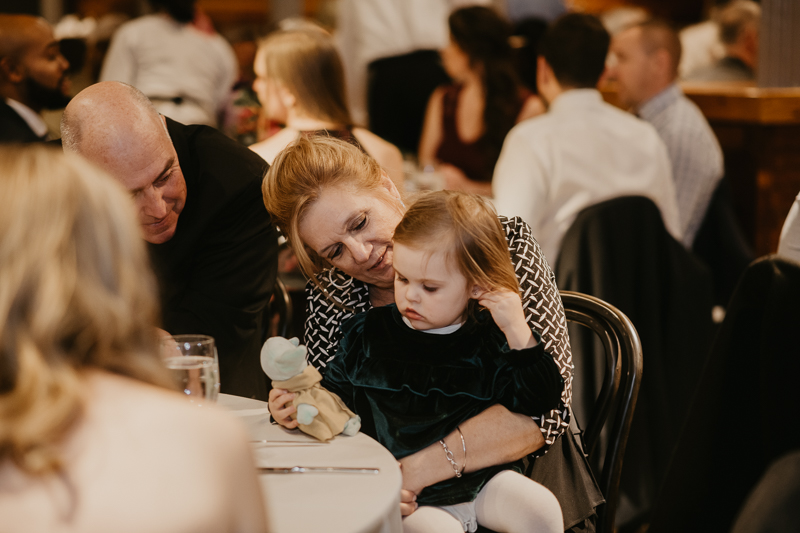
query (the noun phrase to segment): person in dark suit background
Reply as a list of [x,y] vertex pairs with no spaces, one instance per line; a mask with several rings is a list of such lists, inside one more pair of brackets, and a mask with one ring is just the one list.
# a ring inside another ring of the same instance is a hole
[[59,42],[55,39],[52,28],[44,19],[28,15],[18,15],[0,14],[0,143],[43,141],[47,139],[47,127],[39,114],[44,109],[61,109],[69,102],[67,71],[69,64],[60,51]]

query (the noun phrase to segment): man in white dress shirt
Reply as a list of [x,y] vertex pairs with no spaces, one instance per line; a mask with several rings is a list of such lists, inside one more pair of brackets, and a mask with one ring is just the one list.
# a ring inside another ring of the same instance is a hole
[[652,125],[606,103],[595,87],[604,69],[610,37],[597,18],[583,14],[567,14],[550,25],[539,46],[537,81],[540,96],[549,104],[548,113],[516,125],[506,137],[493,177],[493,191],[498,212],[505,215],[518,215],[529,223],[549,262],[555,265],[563,237],[580,211],[587,207],[616,197],[638,195],[652,199],[660,211],[667,229],[677,240],[681,238],[678,211],[667,150]]
[[69,64],[60,52],[58,41],[54,37],[52,27],[43,19],[28,15],[18,15],[0,14],[0,143],[11,142],[33,142],[46,140],[48,132],[47,126],[39,113],[44,109],[61,109],[70,101],[66,94],[68,87],[66,74]]
[[675,184],[684,246],[690,248],[704,218],[713,193],[723,175],[723,154],[715,135],[699,108],[685,96],[676,82],[681,54],[681,44],[677,34],[666,22],[651,20],[628,27],[613,37],[611,51],[616,61],[608,74],[617,80],[618,95],[622,105],[635,111],[637,115],[654,126],[667,146]]
[[100,81],[120,81],[134,86],[145,94],[161,114],[184,124],[203,124],[217,127],[222,110],[238,74],[238,68],[234,52],[229,43],[210,28],[203,29],[194,23],[194,1],[182,0],[150,0],[158,9],[157,13],[141,17],[122,25],[113,37],[100,74]]

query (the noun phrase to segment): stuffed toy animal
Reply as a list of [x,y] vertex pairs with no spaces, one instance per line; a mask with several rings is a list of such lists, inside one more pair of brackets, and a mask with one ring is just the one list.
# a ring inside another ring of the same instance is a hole
[[261,366],[272,381],[272,388],[285,389],[296,394],[293,403],[297,410],[291,417],[297,420],[302,431],[322,441],[327,441],[340,433],[350,436],[354,435],[360,430],[360,417],[350,411],[337,395],[320,386],[321,374],[312,366],[307,363],[307,351],[305,346],[300,346],[298,338],[286,339],[280,336],[267,339],[261,350]]

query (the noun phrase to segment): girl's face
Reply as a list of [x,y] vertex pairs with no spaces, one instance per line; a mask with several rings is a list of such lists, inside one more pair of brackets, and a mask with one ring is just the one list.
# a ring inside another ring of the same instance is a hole
[[392,288],[394,280],[392,238],[395,228],[402,218],[402,206],[399,193],[391,180],[385,174],[382,179],[385,190],[373,191],[355,191],[351,188],[335,186],[324,189],[317,200],[309,207],[299,225],[299,235],[304,244],[332,265],[349,275],[368,284],[384,289]]
[[470,60],[469,57],[451,38],[448,45],[440,51],[443,66],[448,75],[455,81],[462,81],[471,70]]
[[409,320],[415,329],[422,330],[437,329],[462,322],[470,297],[470,288],[464,275],[446,257],[444,252],[431,252],[394,243],[395,299],[399,312]]
[[285,123],[287,119],[287,110],[281,99],[280,86],[278,82],[268,77],[266,70],[266,62],[263,53],[259,51],[256,56],[254,64],[254,70],[256,77],[253,83],[253,87],[266,114],[268,119],[281,123]]

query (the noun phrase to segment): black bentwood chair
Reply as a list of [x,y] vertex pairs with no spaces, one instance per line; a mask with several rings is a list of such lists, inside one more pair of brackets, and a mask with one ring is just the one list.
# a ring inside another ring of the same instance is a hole
[[293,304],[288,289],[282,280],[277,276],[273,288],[273,293],[269,304],[265,310],[262,329],[262,342],[272,336],[279,336],[287,338],[293,333],[292,328]]
[[292,321],[293,307],[290,295],[286,286],[280,278],[276,277],[273,303],[275,304],[275,311],[279,317],[277,327],[277,335],[284,337],[288,337]]
[[[619,488],[623,459],[642,376],[642,347],[637,331],[627,316],[613,306],[598,298],[578,292],[562,291],[560,293],[567,320],[587,328],[596,334],[604,350],[604,372],[599,394],[587,419],[586,429],[581,433],[581,440],[588,460],[606,502],[597,508],[596,533],[613,533],[619,496]],[[477,533],[490,533],[489,528],[479,527]],[[601,446],[600,439],[601,432],[604,436],[605,444]]]
[[[627,316],[613,306],[598,298],[577,292],[561,291],[561,296],[567,320],[590,329],[598,336],[605,352],[605,370],[599,394],[588,417],[586,427],[580,436],[584,450],[607,503],[598,507],[597,533],[610,533],[614,531],[615,518],[619,497],[619,487],[624,455],[642,376],[642,348],[638,333]],[[605,446],[600,446],[600,436],[604,429],[607,440]]]

